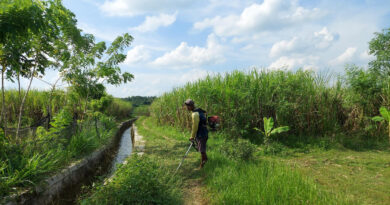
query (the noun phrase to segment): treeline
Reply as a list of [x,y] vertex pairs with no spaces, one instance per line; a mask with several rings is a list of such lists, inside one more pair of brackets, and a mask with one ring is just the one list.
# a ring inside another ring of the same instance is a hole
[[207,111],[209,115],[218,115],[222,118],[221,127],[231,138],[245,137],[258,142],[261,137],[253,128],[263,128],[263,117],[273,117],[277,126],[290,126],[290,131],[285,136],[295,136],[318,137],[323,136],[334,138],[345,136],[349,138],[357,138],[364,139],[365,143],[385,140],[389,130],[385,121],[377,122],[371,119],[380,114],[379,109],[383,107],[388,109],[390,105],[390,50],[387,46],[390,42],[390,30],[386,30],[382,33],[377,33],[375,38],[370,43],[370,53],[377,57],[369,65],[369,70],[352,65],[347,66],[345,76],[319,75],[315,72],[299,70],[295,72],[291,71],[285,71],[253,70],[248,72],[236,71],[223,75],[219,74],[210,76],[193,83],[189,83],[183,87],[177,88],[155,100],[151,107],[151,113],[161,124],[167,124],[184,128],[189,128],[191,122],[188,111],[183,108],[184,99],[193,98],[197,105]]
[[157,98],[154,96],[130,96],[132,97],[122,98],[122,99],[126,101],[128,101],[132,103],[134,107],[137,107],[143,105],[148,105],[152,104],[152,102]]

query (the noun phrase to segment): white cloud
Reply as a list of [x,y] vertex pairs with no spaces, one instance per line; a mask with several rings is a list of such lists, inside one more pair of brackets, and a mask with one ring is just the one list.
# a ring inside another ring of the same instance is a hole
[[125,61],[124,63],[128,65],[135,64],[143,62],[145,62],[150,58],[150,54],[148,50],[146,49],[144,45],[138,45],[140,46],[136,46],[132,49],[127,52],[127,56]]
[[143,14],[147,13],[166,12],[170,12],[175,11],[182,8],[190,7],[194,1],[190,0],[107,0],[99,7],[102,11],[111,16],[134,16]]
[[321,31],[317,32],[314,33],[315,39],[317,41],[315,45],[315,47],[321,49],[328,48],[331,44],[333,42],[338,39],[338,34],[333,34],[329,32],[327,27],[324,27]]
[[84,23],[80,23],[78,26],[82,29],[83,32],[87,33],[92,34],[96,37],[106,41],[112,41],[120,34],[112,31],[113,30],[108,30],[108,29],[104,31],[98,29]]
[[157,30],[160,27],[166,27],[174,23],[176,20],[177,13],[175,13],[171,15],[167,14],[161,14],[157,16],[147,16],[144,22],[140,25],[136,27],[131,29],[131,30],[135,30],[141,32],[148,32]]
[[186,71],[176,71],[172,73],[165,73],[167,72],[159,73],[155,72],[151,73],[132,73],[136,76],[134,80],[128,84],[119,86],[107,86],[107,91],[111,94],[118,97],[122,97],[138,95],[145,96],[158,96],[162,94],[171,90],[172,88],[184,85],[188,82],[193,82],[197,80],[205,77],[209,74],[213,74],[214,73],[201,69],[193,69]]
[[331,46],[338,38],[338,34],[335,34],[328,31],[327,27],[324,27],[321,31],[315,32],[312,36],[306,37],[295,36],[289,41],[284,40],[274,43],[271,49],[270,53],[270,57],[275,57],[288,54],[305,54],[323,50]]
[[284,52],[289,51],[295,50],[298,45],[298,39],[297,37],[293,37],[290,41],[285,41],[285,40],[275,43],[272,47],[270,52],[270,56],[273,57],[277,56]]
[[211,27],[217,35],[224,36],[249,35],[255,32],[260,32],[274,30],[278,30],[284,27],[287,27],[295,25],[304,21],[310,20],[321,15],[321,12],[316,8],[310,10],[299,6],[295,2],[297,1],[271,0],[264,0],[263,4],[254,4],[244,9],[240,15],[228,15],[224,17],[218,16],[211,18],[207,18],[194,24],[194,29],[202,30]]
[[372,60],[376,58],[372,55],[370,55],[368,51],[365,51],[360,54],[360,59],[367,62]]
[[349,47],[340,55],[336,58],[331,61],[330,64],[333,65],[338,65],[342,64],[347,63],[353,60],[355,54],[357,50],[357,48],[355,47]]
[[272,63],[270,64],[269,69],[277,70],[278,69],[285,69],[290,70],[295,69],[302,68],[305,70],[317,70],[318,68],[317,64],[319,60],[319,56],[295,57],[291,57],[283,56],[278,59]]
[[223,46],[220,45],[215,35],[210,33],[207,40],[207,47],[189,46],[186,42],[182,42],[179,46],[172,51],[166,53],[162,56],[156,59],[151,65],[157,66],[161,66],[173,68],[179,68],[196,67],[206,65],[216,64],[225,61],[225,59],[222,53],[223,51]]

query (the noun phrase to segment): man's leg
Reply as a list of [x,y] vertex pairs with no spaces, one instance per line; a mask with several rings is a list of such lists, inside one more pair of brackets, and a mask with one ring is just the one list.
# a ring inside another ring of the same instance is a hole
[[206,152],[206,146],[207,138],[205,137],[203,138],[197,139],[198,143],[198,149],[201,154],[201,162],[200,166],[202,169],[204,165],[207,161],[208,160]]

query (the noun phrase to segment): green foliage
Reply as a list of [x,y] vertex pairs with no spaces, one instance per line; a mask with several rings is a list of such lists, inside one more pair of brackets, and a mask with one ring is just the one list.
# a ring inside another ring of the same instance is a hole
[[[0,196],[8,195],[13,192],[35,184],[54,172],[59,170],[71,162],[84,156],[90,153],[108,142],[114,134],[116,130],[116,124],[113,118],[102,115],[98,118],[99,123],[98,126],[99,138],[95,129],[93,129],[95,125],[91,120],[85,121],[82,125],[83,129],[78,132],[74,132],[77,128],[70,125],[71,120],[69,112],[63,109],[56,115],[51,123],[52,127],[48,130],[39,126],[36,132],[36,136],[24,136],[23,141],[19,142],[15,142],[6,140],[0,135],[0,171]],[[68,132],[70,128],[71,132]]]
[[381,116],[376,116],[371,119],[377,122],[382,122],[384,121],[388,123],[387,127],[388,127],[389,143],[390,145],[390,111],[385,107],[381,107],[379,111],[380,111]]
[[329,87],[328,82],[330,77],[317,75],[312,72],[299,70],[295,72],[289,71],[264,71],[253,70],[248,72],[236,71],[222,75],[209,76],[194,83],[189,83],[181,88],[177,88],[155,100],[151,107],[151,114],[161,123],[173,125],[183,128],[189,128],[191,119],[188,113],[182,106],[185,99],[189,98],[194,99],[196,106],[200,107],[207,111],[209,115],[217,115],[221,117],[221,129],[229,132],[229,136],[244,136],[255,142],[258,138],[253,128],[258,127],[263,127],[263,117],[273,117],[276,124],[281,125],[285,124],[291,127],[290,134],[303,135],[324,135],[341,130],[346,117],[342,103],[344,90],[340,86]]
[[123,100],[130,101],[133,105],[134,106],[136,107],[144,105],[148,105],[152,104],[152,102],[157,98],[154,96],[130,96],[132,97],[123,98]]
[[[285,146],[282,144],[278,142],[271,142],[266,146],[264,146],[263,151],[264,154],[267,155],[274,155],[284,153],[282,152],[286,151],[286,146]],[[304,146],[305,149],[307,149],[307,146]]]
[[133,113],[134,116],[149,116],[150,114],[150,110],[149,112],[150,106],[148,105],[140,105],[142,106],[135,107]]
[[238,138],[240,139],[229,140],[225,140],[220,149],[221,149],[221,153],[222,153],[229,158],[235,160],[241,160],[246,161],[251,160],[254,158],[254,154],[256,150],[256,146],[252,144],[249,140],[242,139]]
[[133,110],[133,107],[131,103],[118,98],[114,98],[112,102],[107,108],[104,112],[107,115],[115,116],[118,119],[129,119]]
[[[54,115],[60,111],[60,109],[70,104],[69,99],[67,95],[64,91],[60,90],[55,90],[52,94],[52,101],[47,101],[50,97],[50,92],[48,91],[30,90],[25,102],[24,110],[24,114],[22,118],[22,127],[28,127],[34,125],[48,115],[50,106],[50,112]],[[19,110],[19,106],[21,101],[18,90],[11,90],[13,89],[5,91],[5,103],[7,116],[6,117],[7,122],[9,127],[16,127],[18,114]],[[24,95],[26,91],[21,89],[21,94]]]
[[263,118],[264,126],[264,131],[261,130],[257,128],[253,128],[256,130],[260,132],[264,137],[264,143],[265,145],[269,145],[270,141],[270,137],[277,134],[281,133],[286,132],[290,129],[288,126],[283,126],[275,128],[274,127],[274,122],[272,117],[269,118],[265,117]]
[[128,159],[127,164],[121,166],[116,172],[113,179],[105,185],[99,185],[94,188],[94,193],[90,196],[79,203],[83,205],[92,204],[181,204],[181,194],[178,188],[179,182],[175,176],[171,175],[171,173],[150,158],[144,156],[140,157],[137,155],[133,155]]
[[390,76],[390,28],[386,29],[384,29],[382,33],[375,33],[375,36],[369,43],[370,54],[375,56],[377,58],[369,63],[369,64],[371,68],[381,74],[381,75],[377,77],[383,76],[381,77],[386,77]]
[[[380,106],[390,105],[390,79],[385,80],[376,78],[375,72],[354,66],[347,66],[346,77],[335,79],[328,75],[319,75],[313,72],[299,70],[295,72],[289,71],[263,71],[253,70],[248,72],[236,71],[222,75],[209,76],[196,82],[187,84],[180,88],[176,88],[169,92],[164,94],[153,102],[150,109],[151,115],[157,119],[159,123],[171,125],[186,129],[190,129],[191,119],[188,112],[182,107],[184,100],[188,98],[194,99],[196,105],[207,111],[209,115],[217,115],[221,117],[221,130],[230,134],[227,136],[243,137],[259,143],[260,133],[255,132],[254,128],[264,127],[263,117],[273,117],[275,125],[289,125],[290,129],[289,134],[297,136],[309,136],[310,138],[336,135],[341,136],[349,135],[369,139],[383,138],[387,131],[373,122],[370,117],[377,115]],[[328,82],[335,80],[333,86]],[[345,135],[338,135],[338,133],[345,133]]]

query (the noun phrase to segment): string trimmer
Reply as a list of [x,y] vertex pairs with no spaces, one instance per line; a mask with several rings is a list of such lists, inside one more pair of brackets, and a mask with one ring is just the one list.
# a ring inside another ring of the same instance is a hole
[[176,174],[176,173],[181,166],[184,160],[188,154],[192,146],[196,151],[198,151],[197,147],[198,147],[196,140],[192,139],[194,140],[190,140],[191,143],[182,159],[179,165],[175,171],[174,174]]

